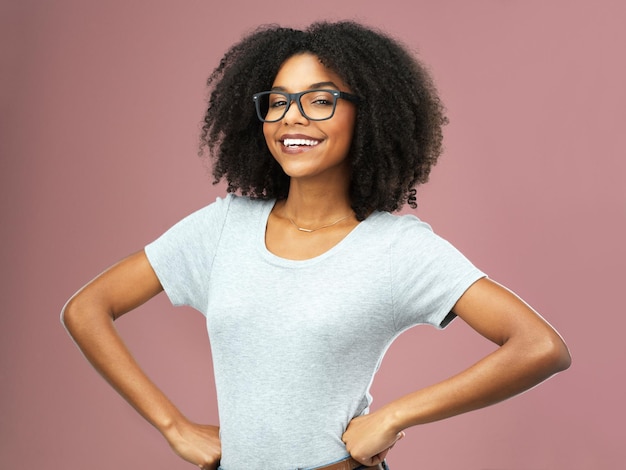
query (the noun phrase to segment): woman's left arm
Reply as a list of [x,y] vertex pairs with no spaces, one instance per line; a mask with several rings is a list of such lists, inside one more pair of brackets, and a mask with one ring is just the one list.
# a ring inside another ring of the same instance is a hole
[[353,458],[366,465],[375,465],[385,458],[388,450],[403,434],[403,430],[412,426],[439,420],[497,403],[529,389],[558,372],[567,369],[571,362],[570,354],[562,338],[542,317],[513,293],[491,280],[484,278],[473,284],[455,304],[453,312],[480,334],[497,344],[499,348],[462,372],[439,383],[414,392],[390,403],[373,413],[355,418],[349,425],[343,438],[347,448]]

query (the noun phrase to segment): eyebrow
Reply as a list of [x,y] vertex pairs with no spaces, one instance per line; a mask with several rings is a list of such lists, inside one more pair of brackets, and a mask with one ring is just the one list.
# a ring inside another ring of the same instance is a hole
[[[307,89],[310,90],[327,87],[331,87],[337,90],[339,90],[339,88],[334,82],[330,81],[325,81],[327,82],[320,82],[311,84]],[[270,90],[275,91],[286,91],[288,90],[284,87],[280,86],[275,86]]]

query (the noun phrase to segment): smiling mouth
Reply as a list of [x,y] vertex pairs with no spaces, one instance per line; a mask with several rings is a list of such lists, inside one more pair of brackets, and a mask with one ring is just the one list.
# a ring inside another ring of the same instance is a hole
[[285,138],[282,143],[286,147],[291,148],[308,147],[312,147],[317,145],[321,142],[314,139],[301,139]]

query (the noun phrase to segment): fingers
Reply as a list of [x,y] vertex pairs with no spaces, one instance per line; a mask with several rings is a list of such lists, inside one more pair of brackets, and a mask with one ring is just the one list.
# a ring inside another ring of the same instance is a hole
[[202,470],[216,470],[219,468],[219,464],[199,464],[198,467]]
[[352,455],[352,457],[360,463],[367,466],[374,466],[379,464],[383,462],[389,452],[395,445],[399,440],[405,437],[406,433],[402,431],[397,434],[394,442],[386,449],[373,456],[368,459],[358,459]]
[[217,470],[219,467],[219,461],[212,461],[206,460],[202,463],[198,464],[198,467],[202,470]]
[[406,432],[402,431],[401,432],[400,431],[396,437],[396,439],[394,442],[387,450],[391,450],[400,439],[404,438],[406,434],[404,433]]

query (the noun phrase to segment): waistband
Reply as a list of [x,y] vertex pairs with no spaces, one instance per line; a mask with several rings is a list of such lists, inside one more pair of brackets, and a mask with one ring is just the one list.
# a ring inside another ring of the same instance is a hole
[[311,470],[364,470],[368,469],[373,470],[389,470],[385,462],[379,464],[374,466],[366,466],[361,464],[352,458],[347,459],[320,467],[316,467]]
[[[375,470],[390,470],[385,461],[377,465],[373,466],[366,466],[361,464],[352,458],[343,459],[343,460],[319,467],[311,467],[304,469],[295,469],[298,470],[368,470],[366,469]],[[217,470],[225,470],[220,465]]]

